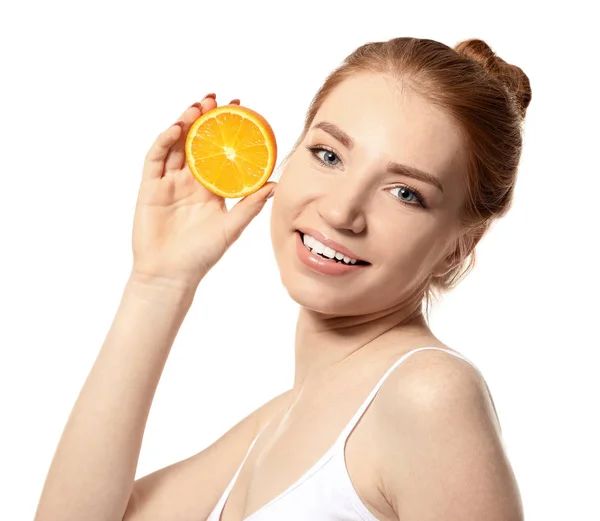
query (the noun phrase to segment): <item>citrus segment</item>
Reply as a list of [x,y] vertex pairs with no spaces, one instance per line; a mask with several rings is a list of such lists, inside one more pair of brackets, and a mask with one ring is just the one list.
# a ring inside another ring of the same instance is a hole
[[222,143],[223,142],[225,146],[231,147],[235,146],[236,140],[240,126],[242,122],[242,117],[238,114],[223,113],[217,121],[221,132]]
[[236,105],[225,105],[209,111],[198,118],[192,125],[186,138],[185,150],[187,163],[193,175],[202,185],[219,196],[230,198],[244,197],[256,191],[267,182],[274,169],[277,153],[276,140],[272,129],[267,121],[259,114],[249,108]]
[[225,165],[226,161],[222,154],[214,155],[203,158],[196,163],[197,167],[201,169],[205,174],[205,178],[206,182],[210,183],[214,183],[221,174],[222,170]]

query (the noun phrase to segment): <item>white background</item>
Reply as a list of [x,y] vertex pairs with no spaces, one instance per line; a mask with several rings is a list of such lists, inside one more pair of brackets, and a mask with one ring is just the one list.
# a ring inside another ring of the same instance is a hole
[[[598,366],[598,196],[599,184],[597,58],[591,51],[596,42],[589,6],[572,1],[559,6],[521,2],[424,2],[374,1],[358,3],[304,0],[296,3],[255,1],[130,3],[112,2],[16,2],[1,7],[0,158],[0,348],[0,519],[32,520],[50,462],[69,413],[113,319],[131,264],[131,223],[143,159],[156,135],[175,121],[186,107],[214,90],[222,104],[236,97],[265,116],[275,129],[282,159],[302,129],[304,112],[324,77],[361,43],[401,36],[429,37],[451,45],[475,36],[486,40],[501,57],[522,67],[531,79],[533,94],[525,128],[525,147],[513,209],[480,244],[478,268],[433,311],[432,326],[441,339],[471,359],[482,370],[498,407],[506,449],[516,474],[528,520],[600,519],[599,489]],[[248,413],[292,384],[296,306],[281,287],[270,244],[267,207],[202,284],[169,358],[150,413],[137,472],[138,477],[198,452]]]

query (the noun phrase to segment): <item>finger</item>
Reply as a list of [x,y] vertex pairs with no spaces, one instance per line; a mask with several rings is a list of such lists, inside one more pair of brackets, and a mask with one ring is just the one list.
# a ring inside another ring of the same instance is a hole
[[263,208],[267,199],[275,191],[276,183],[271,182],[267,183],[256,192],[244,198],[235,204],[233,208],[228,213],[225,220],[225,232],[229,245],[238,239],[242,232]]
[[206,97],[200,102],[201,104],[201,110],[203,114],[217,107],[216,96],[214,96],[210,95]]
[[160,179],[164,173],[165,165],[165,160],[171,148],[181,136],[183,123],[181,120],[173,125],[159,135],[149,150],[145,158],[142,176],[142,180]]
[[166,160],[165,165],[166,171],[177,170],[181,169],[184,165],[185,161],[185,142],[190,128],[194,121],[202,114],[216,107],[216,94],[210,93],[205,96],[201,102],[194,103],[183,112],[179,119],[184,122],[181,136],[173,146]]

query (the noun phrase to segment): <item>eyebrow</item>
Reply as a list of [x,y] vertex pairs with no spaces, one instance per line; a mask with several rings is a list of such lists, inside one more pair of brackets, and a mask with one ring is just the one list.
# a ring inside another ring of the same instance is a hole
[[313,128],[317,128],[323,130],[331,135],[340,142],[347,148],[350,150],[354,147],[354,142],[352,138],[346,133],[334,124],[326,121],[323,121],[316,124]]
[[442,185],[438,178],[428,173],[411,166],[390,162],[387,167],[387,171],[391,173],[396,173],[433,185],[443,194],[444,190]]
[[[443,194],[443,187],[438,178],[431,174],[411,166],[392,162],[388,162],[387,169],[388,172],[403,175],[433,185]],[[354,146],[354,141],[349,135],[333,123],[323,121],[314,125],[313,128],[318,128],[328,133],[348,149],[352,150]]]

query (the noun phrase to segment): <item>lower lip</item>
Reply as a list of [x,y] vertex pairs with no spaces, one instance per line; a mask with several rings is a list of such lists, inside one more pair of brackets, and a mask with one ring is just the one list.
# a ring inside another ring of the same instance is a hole
[[366,265],[351,265],[341,262],[337,262],[333,260],[326,259],[309,251],[304,245],[300,233],[296,231],[296,249],[298,256],[302,263],[315,272],[326,275],[341,275],[356,272],[368,266]]

